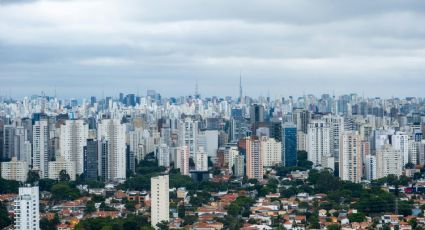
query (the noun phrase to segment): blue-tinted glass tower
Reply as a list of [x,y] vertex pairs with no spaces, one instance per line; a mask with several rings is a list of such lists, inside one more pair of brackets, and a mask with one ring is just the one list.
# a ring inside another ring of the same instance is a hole
[[288,123],[283,125],[282,132],[282,158],[284,165],[288,167],[291,166],[296,166],[297,164],[297,130],[295,125],[291,123]]

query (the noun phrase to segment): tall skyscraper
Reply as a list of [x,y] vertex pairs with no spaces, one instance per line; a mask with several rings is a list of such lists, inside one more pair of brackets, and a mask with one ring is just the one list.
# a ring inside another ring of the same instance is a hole
[[48,172],[49,152],[49,134],[48,121],[44,119],[36,121],[33,126],[33,147],[32,170],[38,170],[40,178],[48,178]]
[[313,162],[313,166],[317,166],[322,165],[322,159],[325,155],[327,157],[331,156],[330,149],[330,128],[329,124],[324,121],[320,120],[316,120],[308,125],[308,137],[307,141],[308,143],[307,148],[308,156],[308,160]]
[[283,125],[282,132],[282,156],[283,164],[288,167],[297,165],[297,130],[296,126],[292,123],[286,123]]
[[87,139],[87,144],[84,148],[84,176],[86,180],[97,180],[99,175],[98,172],[98,143],[97,141],[92,139]]
[[380,178],[385,177],[391,174],[398,176],[402,175],[403,163],[403,156],[401,151],[388,144],[384,144],[381,148],[377,150],[376,161],[377,176],[378,180]]
[[246,138],[246,175],[249,179],[253,179],[262,180],[264,172],[262,159],[261,154],[261,142],[258,140],[253,139],[249,138]]
[[181,146],[188,146],[190,155],[190,157],[194,157],[198,148],[198,121],[194,120],[194,118],[190,117],[185,117],[183,121],[180,123],[179,132],[180,132],[179,137]]
[[242,81],[242,77],[240,73],[239,86],[239,103],[242,104],[243,102],[243,96]]
[[365,165],[365,179],[368,180],[373,180],[377,179],[376,170],[376,156],[374,155],[367,155],[366,154],[364,163]]
[[3,136],[3,157],[5,160],[9,160],[13,157],[15,157],[14,145],[15,135],[15,127],[12,125],[4,125]]
[[109,142],[103,138],[99,141],[98,142],[98,173],[101,178],[102,181],[108,181],[109,179],[109,154]]
[[341,117],[332,115],[328,115],[323,118],[325,122],[329,124],[330,128],[330,155],[338,159],[340,155],[340,145],[339,147],[340,142],[340,138],[344,130],[344,119]]
[[408,142],[409,138],[407,134],[401,132],[397,132],[396,134],[391,136],[391,143],[395,150],[397,150],[401,151],[402,157],[402,162],[403,166],[409,163],[409,146]]
[[208,171],[208,155],[203,147],[199,147],[197,152],[196,152],[194,161],[195,163],[195,167],[196,171]]
[[225,156],[227,155],[228,157],[227,163],[228,161],[228,166],[229,172],[233,172],[232,171],[234,164],[235,157],[239,155],[239,152],[237,146],[231,146],[230,148],[226,149],[227,153],[225,152]]
[[158,161],[158,166],[169,167],[170,165],[170,149],[168,145],[164,143],[163,143],[159,145],[157,157]]
[[177,148],[176,167],[180,169],[180,173],[183,175],[189,175],[189,147],[187,146],[182,146]]
[[282,152],[281,147],[282,149],[281,143],[276,141],[274,138],[269,138],[264,136],[260,138],[260,149],[262,161],[264,167],[269,167],[281,164],[282,160],[281,156]]
[[169,206],[169,175],[159,175],[161,176],[152,177],[151,180],[151,224],[154,228],[158,228],[155,226],[162,221],[169,221],[169,211],[170,213]]
[[340,151],[339,162],[339,175],[342,180],[346,180],[354,182],[360,182],[362,177],[363,167],[361,151],[361,137],[358,132],[352,131],[347,131],[342,134],[341,139]]
[[264,122],[264,114],[265,116],[264,106],[257,104],[255,104],[250,107],[250,120],[251,124],[252,124],[260,122]]
[[19,187],[19,194],[14,203],[15,225],[15,230],[40,230],[39,220],[40,222],[39,201],[39,187]]
[[66,120],[64,124],[60,128],[60,150],[61,154],[60,155],[64,157],[64,159],[68,161],[73,162],[76,168],[74,171],[78,174],[82,174],[84,171],[84,148],[87,144],[88,132],[88,125],[82,120]]
[[109,180],[117,180],[126,178],[126,134],[126,126],[122,124],[119,119],[104,119],[99,123],[98,128],[98,138],[105,140],[108,144],[107,165],[107,176]]
[[14,149],[15,155],[18,161],[23,161],[27,162],[28,165],[31,165],[31,151],[32,153],[31,143],[30,143],[27,130],[22,126],[17,126],[15,132],[14,145]]
[[245,157],[242,155],[237,155],[236,157],[235,155],[233,162],[234,162],[233,171],[233,175],[237,177],[241,177],[245,175]]

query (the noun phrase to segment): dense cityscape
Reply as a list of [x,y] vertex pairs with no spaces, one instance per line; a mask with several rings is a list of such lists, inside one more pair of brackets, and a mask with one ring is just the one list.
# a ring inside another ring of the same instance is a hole
[[202,97],[198,91],[189,96],[164,98],[156,90],[148,90],[145,95],[129,94],[81,99],[62,99],[54,96],[36,95],[22,99],[0,98],[0,151],[1,161],[0,202],[0,227],[8,229],[87,229],[344,229],[422,229],[425,224],[423,213],[425,201],[425,136],[425,99],[416,97],[396,98],[367,98],[358,94],[287,97],[279,98],[244,96],[242,83],[237,97]]

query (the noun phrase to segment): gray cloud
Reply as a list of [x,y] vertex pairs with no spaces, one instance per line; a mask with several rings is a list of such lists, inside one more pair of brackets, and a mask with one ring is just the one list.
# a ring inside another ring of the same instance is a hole
[[425,1],[271,1],[198,1],[194,0],[172,1],[108,0],[78,1],[7,1],[0,3],[0,90],[10,90],[17,96],[51,90],[56,87],[59,94],[65,97],[100,95],[102,90],[109,94],[121,91],[141,91],[153,88],[166,95],[186,95],[192,93],[196,80],[203,94],[210,95],[215,94],[236,96],[239,72],[243,73],[246,92],[254,96],[269,93],[274,96],[299,95],[304,92],[319,93],[343,93],[364,91],[368,96],[424,96],[421,87],[425,81],[425,28],[422,24],[425,20]]

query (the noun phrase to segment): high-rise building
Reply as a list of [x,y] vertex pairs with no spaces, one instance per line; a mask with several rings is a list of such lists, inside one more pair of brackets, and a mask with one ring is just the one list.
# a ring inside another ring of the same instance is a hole
[[39,230],[40,228],[39,221],[40,223],[39,200],[39,187],[19,187],[19,194],[14,202],[15,227],[16,230]]
[[12,157],[12,160],[8,162],[2,162],[1,165],[1,177],[4,179],[9,180],[13,180],[17,181],[24,182],[27,180],[28,170],[29,172],[28,163],[24,161],[18,161],[16,157]]
[[265,136],[260,138],[260,150],[262,159],[263,167],[269,167],[281,164],[282,162],[281,153],[282,155],[282,145],[279,141],[278,143],[274,138],[269,138]]
[[157,157],[158,161],[158,166],[169,167],[170,165],[170,149],[168,145],[164,143],[162,145],[161,143],[158,149],[158,153]]
[[229,172],[233,172],[232,171],[234,164],[235,157],[239,155],[239,152],[237,146],[231,146],[231,147],[227,149],[227,154],[228,160],[227,160]]
[[198,147],[203,147],[204,149],[207,153],[209,157],[215,158],[218,147],[218,141],[219,131],[217,130],[206,130],[200,133],[199,132],[198,141]]
[[145,138],[147,134],[144,132],[146,131],[141,128],[136,128],[135,130],[128,132],[129,140],[130,151],[134,153],[135,158],[138,162],[144,159],[145,155],[147,154],[145,142],[147,138]]
[[297,126],[297,130],[301,131],[306,134],[307,134],[308,130],[308,125],[310,122],[311,117],[311,113],[309,111],[302,109],[295,109],[293,113],[293,121],[296,125]]
[[31,151],[32,147],[30,142],[29,139],[27,130],[22,126],[18,126],[15,130],[14,147],[14,152],[16,157],[18,161],[23,161],[27,162],[28,165],[31,165]]
[[246,175],[249,179],[253,179],[262,180],[264,172],[262,159],[261,154],[261,142],[258,140],[253,139],[249,138],[246,138]]
[[403,156],[401,151],[388,144],[384,144],[381,148],[377,150],[376,161],[376,166],[377,176],[376,176],[378,179],[392,174],[398,176],[402,175],[403,163]]
[[84,148],[87,144],[88,132],[88,125],[82,120],[66,120],[64,124],[60,128],[60,148],[61,156],[63,156],[66,161],[73,162],[76,168],[74,171],[78,174],[82,174],[84,171]]
[[339,160],[339,175],[342,180],[346,180],[354,182],[360,182],[362,178],[363,167],[361,151],[361,137],[358,132],[352,131],[347,131],[342,134],[339,155],[340,153]]
[[152,177],[151,180],[151,224],[155,229],[157,224],[163,221],[169,221],[169,211],[170,213],[169,206],[169,175],[159,175],[161,176]]
[[243,155],[238,155],[236,156],[235,156],[233,161],[234,163],[233,171],[233,175],[236,177],[241,177],[245,175],[245,159]]
[[126,177],[126,126],[122,124],[119,119],[104,119],[99,123],[98,128],[98,137],[102,140],[107,141],[108,145],[107,164],[107,176],[108,180],[116,180],[125,179]]
[[377,179],[376,170],[377,170],[376,165],[376,156],[374,155],[366,155],[365,158],[364,162],[365,166],[365,179],[371,181],[369,180],[373,180]]
[[4,125],[3,136],[3,156],[4,160],[9,160],[13,157],[15,157],[14,145],[15,135],[15,127],[12,125]]
[[263,106],[259,104],[255,104],[250,107],[250,120],[251,124],[260,122],[264,122],[264,116],[265,112],[264,110],[264,106]]
[[194,161],[195,163],[195,170],[198,171],[208,171],[208,155],[205,151],[203,147],[199,147],[197,152],[196,152]]
[[101,178],[102,181],[108,181],[109,179],[108,169],[109,167],[109,142],[103,138],[99,141],[98,142],[98,173]]
[[34,170],[38,170],[40,178],[48,178],[48,172],[49,152],[49,132],[48,121],[44,119],[36,121],[33,126],[33,146],[32,169]]
[[418,164],[419,146],[419,141],[411,140],[409,140],[408,143],[409,147],[408,152],[409,150],[409,162],[414,164],[414,165]]
[[282,149],[281,157],[283,161],[283,164],[288,167],[297,165],[297,130],[295,125],[291,123],[285,123],[282,128],[282,145],[281,149]]
[[396,134],[391,136],[391,143],[395,150],[397,150],[401,151],[402,157],[402,162],[403,166],[409,163],[409,146],[408,141],[409,139],[408,135],[401,132],[397,132]]
[[84,148],[84,176],[86,180],[97,180],[99,175],[98,172],[98,141],[97,141],[93,139],[87,139],[87,144]]
[[340,145],[339,147],[340,142],[340,138],[344,130],[344,120],[342,117],[329,115],[322,118],[326,121],[325,122],[329,124],[330,128],[330,154],[337,159],[340,155]]
[[330,147],[330,125],[324,121],[320,120],[316,120],[308,125],[308,140],[307,138],[308,146],[307,144],[308,160],[313,162],[313,166],[320,166],[322,163],[322,157],[327,156],[325,157],[331,156]]
[[194,118],[190,117],[185,117],[183,121],[180,123],[179,132],[180,132],[179,137],[181,146],[188,146],[190,155],[190,157],[194,157],[195,154],[198,148],[198,121],[194,120]]
[[187,146],[182,146],[177,148],[176,167],[180,169],[180,173],[183,175],[189,175],[189,147]]

